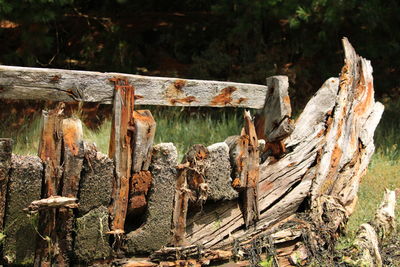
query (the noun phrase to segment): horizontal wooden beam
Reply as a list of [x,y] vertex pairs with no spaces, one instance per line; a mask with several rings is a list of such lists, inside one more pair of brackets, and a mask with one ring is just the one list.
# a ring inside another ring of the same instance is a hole
[[135,103],[139,105],[189,106],[234,107],[243,107],[261,109],[264,105],[268,86],[261,85],[227,82],[196,80],[188,80],[173,78],[154,77],[116,73],[106,73],[57,69],[31,68],[0,65],[0,99],[19,99],[48,100],[70,102],[76,101],[97,102],[108,104],[112,103],[114,84],[110,79],[121,78],[126,78],[131,85],[135,87],[136,99]]

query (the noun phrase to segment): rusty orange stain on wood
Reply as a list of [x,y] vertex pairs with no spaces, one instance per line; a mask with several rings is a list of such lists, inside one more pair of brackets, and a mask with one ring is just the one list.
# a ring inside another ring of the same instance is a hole
[[179,90],[183,90],[181,89],[186,85],[187,81],[185,80],[178,79],[180,80],[176,80],[174,83],[174,87]]
[[60,81],[61,77],[61,75],[56,75],[52,76],[52,78],[50,79],[50,83],[58,83]]
[[373,102],[373,86],[372,81],[369,81],[366,87],[366,96],[355,108],[355,113],[360,116],[360,115],[364,114],[369,107],[371,107],[371,106]]
[[152,182],[152,174],[148,171],[141,171],[138,173],[133,174],[130,184],[129,203],[129,214],[136,213],[142,211],[146,207],[147,203],[146,197],[151,186]]
[[189,104],[193,102],[196,102],[197,101],[196,97],[192,96],[187,96],[189,97],[174,99],[174,98],[169,100],[172,105],[175,105],[176,103],[185,104],[187,104],[185,103]]
[[69,149],[74,156],[78,155],[79,151],[78,143],[79,137],[80,137],[78,132],[77,131],[76,127],[73,126],[75,125],[68,125],[63,127],[63,135],[65,144]]
[[144,98],[144,96],[140,95],[134,95],[134,98],[135,100]]
[[249,99],[247,98],[241,97],[237,100],[237,104],[240,104],[247,101]]
[[224,106],[232,102],[232,93],[236,91],[237,89],[237,88],[233,86],[229,86],[224,88],[223,88],[219,94],[213,98],[210,104],[215,106],[216,105],[222,105]]

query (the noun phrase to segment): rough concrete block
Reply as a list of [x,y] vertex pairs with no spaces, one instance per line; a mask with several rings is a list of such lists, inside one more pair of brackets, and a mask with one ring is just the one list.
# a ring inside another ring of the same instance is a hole
[[209,186],[210,192],[207,199],[214,200],[214,201],[221,200],[229,200],[234,199],[238,197],[238,192],[234,190],[231,184],[231,168],[229,154],[229,147],[225,142],[221,142],[208,146],[209,156],[205,159],[206,161],[205,179]]
[[93,209],[102,206],[107,206],[110,204],[112,191],[112,184],[114,177],[114,170],[113,161],[108,156],[96,151],[95,147],[92,145],[85,144],[85,158],[81,177],[79,195],[79,205],[78,212],[80,216],[83,215]]
[[149,192],[148,199],[148,207],[145,216],[145,223],[138,229],[129,233],[126,238],[126,249],[128,254],[145,253],[149,253],[159,249],[170,241],[171,235],[171,220],[173,212],[173,202],[175,191],[175,185],[177,174],[176,168],[177,164],[177,151],[175,147],[172,143],[162,143],[153,147],[152,160],[150,167],[153,177],[153,183]]
[[33,263],[37,233],[34,227],[35,223],[35,217],[28,217],[26,212],[22,210],[28,207],[31,202],[41,198],[43,167],[42,161],[37,156],[21,156],[13,155],[10,173],[8,194],[7,198],[5,222],[4,233],[6,236],[4,244],[4,257],[9,264],[26,264]]
[[110,246],[108,241],[110,237],[106,234],[109,230],[110,232],[108,220],[109,216],[107,207],[102,206],[88,212],[88,213],[81,217],[76,219],[76,230],[75,247],[74,252],[78,261],[86,262],[90,262],[97,259],[103,259],[108,257],[112,254],[112,250]]

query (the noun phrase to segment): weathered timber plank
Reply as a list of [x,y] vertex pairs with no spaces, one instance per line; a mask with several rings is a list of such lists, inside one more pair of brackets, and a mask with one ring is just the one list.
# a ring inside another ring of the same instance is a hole
[[25,99],[48,100],[69,102],[74,101],[96,102],[112,104],[114,86],[110,79],[117,77],[123,78],[136,88],[137,105],[195,106],[234,107],[244,107],[260,109],[264,106],[267,89],[267,86],[250,84],[197,80],[185,80],[173,78],[149,77],[137,75],[114,73],[107,73],[53,69],[0,66],[0,98],[13,99]]
[[[42,197],[46,198],[57,195],[60,191],[61,180],[62,176],[61,158],[62,150],[62,120],[64,104],[60,103],[55,109],[48,112],[43,111],[42,118],[42,130],[39,145],[39,149],[38,154],[40,158],[44,163],[45,168],[44,175],[44,184],[42,193]],[[52,209],[48,210],[39,211],[39,231],[40,235],[37,239],[34,265],[37,266],[50,265],[54,260],[54,258],[59,250],[59,245],[57,241],[56,224],[56,210]],[[49,239],[53,246],[48,245]]]
[[258,148],[258,140],[255,128],[249,111],[245,111],[244,117],[245,123],[244,131],[249,141],[248,144],[248,158],[246,163],[248,167],[247,168],[248,171],[246,179],[246,187],[243,193],[243,201],[245,225],[247,227],[251,224],[256,222],[260,218],[259,201],[259,162],[260,160]]
[[127,212],[129,197],[129,182],[131,177],[132,157],[132,132],[133,126],[134,90],[133,86],[130,85],[127,79],[120,78],[116,78],[112,80],[115,84],[113,107],[113,113],[109,152],[109,156],[114,160],[115,168],[115,174],[113,186],[112,202],[109,208],[111,219],[111,229],[114,231],[124,231],[125,220]]
[[275,76],[267,78],[267,83],[268,89],[263,109],[255,116],[255,123],[258,139],[264,139],[268,142],[275,142],[283,139],[290,135],[293,130],[294,125],[292,120],[290,119],[291,115],[291,108],[290,99],[288,93],[289,84],[287,76]]
[[[65,197],[77,198],[78,196],[81,174],[83,166],[84,151],[82,123],[79,119],[71,118],[62,120],[63,142],[63,171],[62,196]],[[71,209],[61,207],[58,212],[57,219],[56,228],[60,251],[58,253],[56,261],[57,265],[69,265],[70,261],[70,256],[73,250],[74,213]]]
[[24,209],[28,207],[32,201],[36,200],[41,198],[41,191],[43,175],[43,165],[41,160],[36,156],[23,156],[13,155],[10,172],[6,211],[4,232],[5,236],[3,252],[4,259],[7,264],[18,264],[27,263],[32,264],[34,260],[35,246],[36,238],[38,238],[37,231],[34,227],[33,222],[34,218],[28,217]]
[[7,192],[7,188],[9,177],[9,172],[11,165],[12,148],[13,144],[13,140],[8,138],[0,138],[0,231],[3,231],[5,211]]

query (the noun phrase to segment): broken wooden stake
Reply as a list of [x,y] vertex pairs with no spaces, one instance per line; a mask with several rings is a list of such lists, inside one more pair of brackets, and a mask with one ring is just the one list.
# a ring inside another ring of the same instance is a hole
[[[77,198],[78,196],[79,188],[81,176],[81,172],[83,167],[84,151],[83,135],[82,124],[80,120],[75,118],[63,119],[62,125],[63,137],[63,168],[62,193],[62,197]],[[56,229],[58,237],[60,250],[57,255],[56,260],[57,264],[62,265],[68,265],[70,260],[69,257],[72,253],[73,249],[74,214],[72,210],[60,206],[57,217],[57,229]]]
[[[58,195],[61,189],[60,187],[60,183],[62,176],[61,161],[62,139],[63,141],[62,130],[62,124],[64,103],[60,103],[55,109],[48,112],[43,112],[42,119],[42,129],[39,146],[39,150],[38,154],[40,158],[44,163],[45,168],[44,175],[44,185],[42,193],[42,198],[47,198]],[[44,210],[39,212],[39,231],[40,235],[37,240],[34,266],[44,266],[52,264],[55,256],[59,250],[57,239],[56,226],[56,210],[51,209],[49,210]],[[53,246],[48,246],[50,241]]]
[[124,230],[125,221],[129,198],[129,182],[131,177],[132,155],[132,131],[134,126],[133,119],[134,97],[134,88],[129,83],[127,79],[115,77],[117,78],[109,80],[114,83],[115,87],[113,103],[113,113],[111,134],[109,150],[109,156],[114,160],[115,168],[115,173],[112,197],[112,202],[109,208],[111,219],[111,230]]

